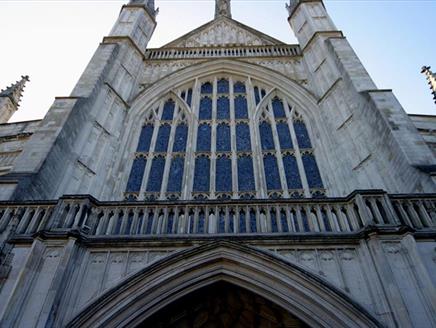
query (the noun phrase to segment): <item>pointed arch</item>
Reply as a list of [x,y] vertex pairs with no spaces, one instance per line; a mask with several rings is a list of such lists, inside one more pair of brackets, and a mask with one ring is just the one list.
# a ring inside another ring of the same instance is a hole
[[381,327],[381,324],[364,309],[343,293],[309,272],[265,251],[231,242],[219,241],[195,247],[175,253],[153,264],[128,278],[86,307],[66,327],[133,327],[171,303],[196,290],[220,281],[229,282],[261,296],[278,305],[313,327]]

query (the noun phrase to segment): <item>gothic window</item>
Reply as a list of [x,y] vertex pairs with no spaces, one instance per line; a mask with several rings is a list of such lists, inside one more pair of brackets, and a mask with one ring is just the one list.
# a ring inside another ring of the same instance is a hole
[[139,157],[134,160],[129,178],[127,186],[127,192],[139,192],[141,187],[144,172],[146,163],[146,159],[143,157]]
[[251,151],[250,131],[249,126],[247,123],[238,123],[236,126],[236,139],[237,151]]
[[222,123],[224,124],[220,124],[217,126],[216,147],[217,151],[222,152],[226,152],[231,150],[231,144],[230,127],[229,125]]
[[254,177],[253,164],[251,156],[245,155],[241,155],[238,159],[238,178],[239,190],[242,191],[251,191],[255,190]]
[[217,119],[223,120],[224,119],[230,119],[230,105],[229,100],[227,97],[221,96],[223,97],[219,97],[217,101]]
[[221,155],[217,158],[216,167],[216,192],[232,192],[232,174],[231,159],[226,155]]
[[199,119],[202,120],[210,120],[212,117],[212,99],[209,97],[204,97],[200,100],[200,104]]
[[241,95],[239,95],[235,97],[235,118],[238,119],[248,119],[248,110],[246,97]]
[[155,148],[155,152],[165,152],[167,151],[168,143],[170,135],[171,127],[169,124],[164,124],[160,126],[156,142]]
[[157,193],[160,192],[164,170],[165,164],[165,158],[162,156],[156,156],[153,160],[147,186],[147,191],[149,192],[153,192]]
[[[134,200],[191,198],[198,199],[217,199],[265,197],[273,198],[322,197],[324,193],[323,185],[309,133],[302,116],[296,112],[295,106],[276,89],[267,98],[267,91],[274,88],[246,83],[250,78],[237,77],[213,77],[193,89],[194,81],[183,89],[173,90],[183,101],[176,97],[164,97],[149,110],[142,125],[135,156],[132,161],[130,174],[126,182],[126,199]],[[230,222],[226,222],[226,230],[255,231],[259,213],[246,213],[246,219],[239,213],[233,213]],[[268,218],[269,229],[276,231],[286,231],[287,226],[282,215],[267,212],[262,215]],[[199,231],[199,218],[195,216],[195,232]],[[253,98],[258,105],[263,99],[262,109],[251,103]],[[192,109],[186,105],[196,104]],[[232,226],[234,217],[235,221],[236,227]],[[247,225],[241,224],[242,219]],[[164,178],[164,172],[169,175]]]
[[164,104],[162,116],[162,120],[172,120],[173,118],[174,111],[175,107],[175,102],[171,99],[170,99]]
[[184,152],[186,149],[186,145],[188,133],[188,127],[186,124],[182,123],[177,126],[174,139],[173,152]]
[[195,165],[194,184],[193,191],[196,192],[209,192],[210,170],[210,158],[204,155],[200,155],[202,156],[197,157],[195,161]]
[[171,164],[167,190],[169,192],[181,192],[182,186],[183,175],[184,167],[184,157],[180,156],[178,156],[173,158]]
[[151,141],[153,135],[154,127],[152,124],[147,124],[142,127],[140,138],[138,143],[137,152],[148,152],[150,147]]
[[211,147],[211,128],[209,124],[205,123],[204,124],[200,124],[198,128],[197,143],[197,151],[204,152],[209,152]]

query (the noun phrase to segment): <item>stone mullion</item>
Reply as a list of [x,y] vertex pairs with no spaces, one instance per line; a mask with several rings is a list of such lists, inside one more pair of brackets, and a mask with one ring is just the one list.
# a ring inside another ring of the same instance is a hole
[[217,92],[217,78],[215,77],[213,82],[212,105],[212,117],[211,126],[210,159],[210,166],[209,191],[211,199],[216,198],[216,193],[215,195],[216,187],[216,155],[217,157],[216,150],[216,144],[217,138],[216,134],[217,128],[217,101],[218,97]]
[[263,162],[263,157],[260,142],[260,134],[258,128],[258,120],[255,121],[256,105],[254,94],[254,88],[252,84],[251,78],[249,76],[246,89],[247,93],[246,95],[248,111],[251,136],[252,157],[254,177],[255,178],[256,196],[259,198],[266,198],[266,187],[264,175]]
[[[183,182],[184,190],[182,197],[183,199],[187,200],[192,198],[193,185],[193,181],[195,166],[195,158],[196,144],[198,125],[198,119],[199,103],[201,95],[200,90],[201,85],[197,78],[193,88],[192,101],[191,106],[192,114],[189,119],[188,134],[186,149],[189,151],[186,154],[184,173],[184,184]],[[189,215],[188,218],[189,221]]]
[[234,82],[232,78],[229,78],[229,89],[230,95],[229,93],[230,113],[230,124],[231,146],[231,150],[232,172],[231,171],[232,179],[232,190],[233,198],[237,199],[238,197],[239,186],[238,185],[237,155],[236,138],[236,125],[235,121],[234,90]]
[[293,145],[294,149],[294,153],[299,171],[300,175],[301,182],[304,190],[304,194],[306,198],[311,198],[310,189],[308,183],[300,150],[293,124],[293,120],[296,111],[294,107],[290,113],[289,111],[289,107],[288,103],[286,99],[284,99],[285,112],[287,116],[288,121],[288,125],[290,132]]
[[161,186],[160,197],[163,201],[166,197],[165,193],[166,193],[169,176],[171,163],[174,157],[172,152],[177,124],[179,123],[177,119],[178,113],[181,108],[178,106],[176,101],[174,99],[175,103],[175,106],[173,114],[173,118],[171,126],[170,135],[167,147],[167,151],[163,176]]
[[[283,159],[282,157],[280,141],[278,135],[275,117],[274,111],[273,110],[271,98],[270,98],[268,103],[269,105],[271,116],[275,118],[271,120],[271,124],[275,146],[276,157],[281,183],[284,198],[289,198],[289,194],[288,189],[287,182],[285,174]],[[284,107],[284,102],[283,105]]]
[[139,200],[143,200],[145,199],[145,195],[147,183],[149,178],[151,167],[154,156],[154,150],[159,130],[161,121],[160,119],[163,108],[163,106],[164,102],[162,100],[159,105],[159,109],[157,115],[157,117],[155,118],[153,134],[150,144],[150,146],[147,157],[146,158],[147,160],[142,182],[140,190],[139,199]]

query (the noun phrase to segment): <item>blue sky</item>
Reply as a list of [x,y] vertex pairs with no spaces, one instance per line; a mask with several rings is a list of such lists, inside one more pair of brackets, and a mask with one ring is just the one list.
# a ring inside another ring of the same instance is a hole
[[[21,108],[11,121],[17,121],[42,118],[49,108],[55,97],[69,95],[102,38],[108,34],[124,1],[77,1],[36,0],[24,1],[2,1],[0,3],[0,29],[2,37],[0,56],[0,88],[4,88],[23,74],[30,74],[31,80],[26,89]],[[408,113],[436,114],[436,108],[425,80],[420,71],[421,65],[433,65],[436,71],[436,37],[434,25],[434,18],[436,11],[436,1],[430,0],[425,1],[327,0],[325,3],[329,13],[336,25],[346,36],[379,88],[393,90]],[[149,46],[158,47],[186,33],[213,18],[214,12],[214,1],[194,0],[190,1],[176,0],[171,1],[155,0],[160,10],[157,27]],[[233,18],[285,42],[292,43],[297,42],[287,22],[287,13],[284,7],[285,0],[252,1],[248,0],[232,0]]]

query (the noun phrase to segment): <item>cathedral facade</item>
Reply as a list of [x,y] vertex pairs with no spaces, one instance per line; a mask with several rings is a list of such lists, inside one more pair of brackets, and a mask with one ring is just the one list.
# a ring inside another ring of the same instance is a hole
[[42,121],[6,123],[17,107],[28,76],[0,93],[0,172],[0,327],[436,327],[436,134],[435,117],[407,114],[390,90],[378,90],[341,31],[336,29],[321,0],[291,0],[287,6],[289,23],[300,44],[286,44],[232,19],[230,0],[216,0],[215,19],[158,49],[146,47],[157,24],[154,0],[133,0],[122,7],[118,20],[98,48],[69,97],[58,97]]

